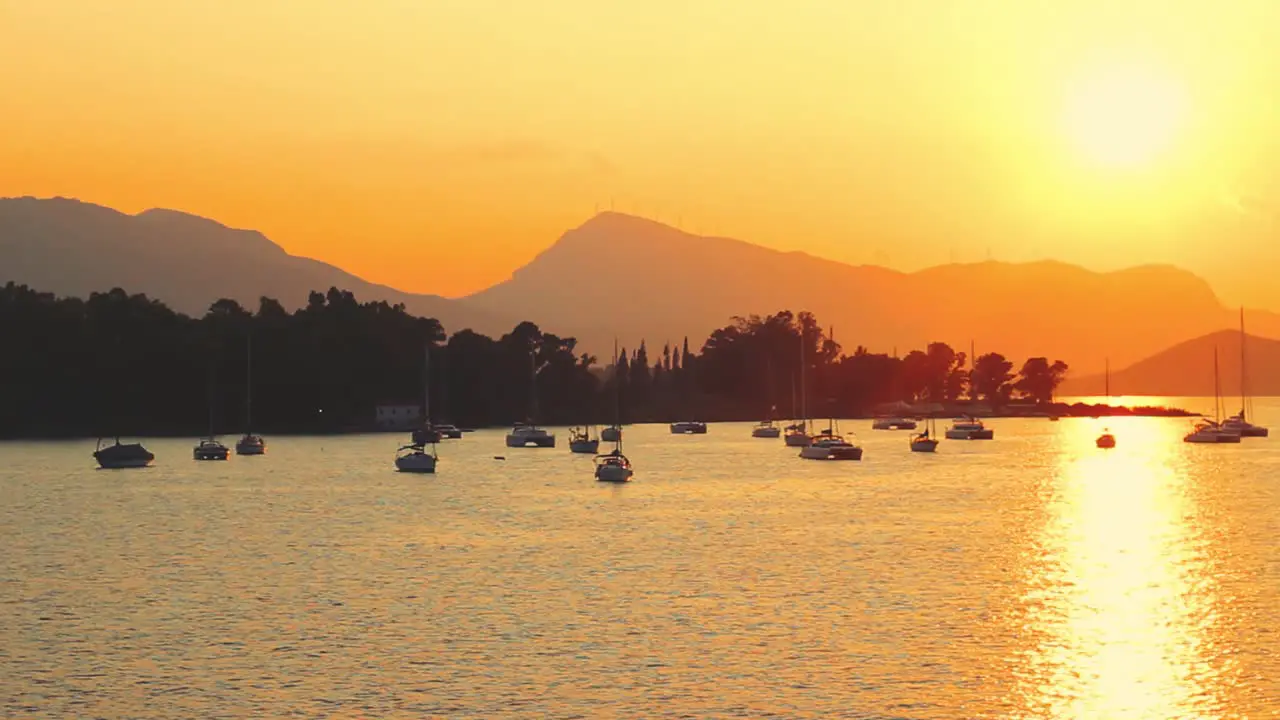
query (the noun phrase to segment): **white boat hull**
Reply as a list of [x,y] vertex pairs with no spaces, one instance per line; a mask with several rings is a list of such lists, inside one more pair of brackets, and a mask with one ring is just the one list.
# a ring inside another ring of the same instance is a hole
[[589,454],[594,455],[598,453],[599,445],[599,440],[583,440],[579,441],[571,441],[569,446],[572,453],[579,454]]
[[106,469],[131,469],[142,468],[150,466],[153,460],[144,458],[137,458],[120,460],[108,459],[106,460],[99,458],[98,462],[101,468]]
[[621,440],[622,436],[622,432],[621,428],[613,427],[602,429],[601,434],[601,440],[608,442],[617,442]]
[[707,428],[706,423],[694,422],[679,422],[670,424],[670,432],[673,434],[706,434]]
[[802,448],[800,457],[806,459],[840,461],[854,461],[861,460],[863,452],[861,447],[810,447]]
[[506,446],[510,448],[555,448],[555,437],[552,435],[537,437],[513,435],[506,436]]
[[807,447],[810,443],[812,438],[806,434],[790,434],[785,436],[784,442],[787,447]]

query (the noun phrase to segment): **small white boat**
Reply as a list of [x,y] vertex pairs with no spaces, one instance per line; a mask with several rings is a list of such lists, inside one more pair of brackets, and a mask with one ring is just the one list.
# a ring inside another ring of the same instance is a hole
[[211,437],[202,438],[193,451],[193,458],[198,461],[224,461],[228,459],[229,451],[227,447]]
[[804,459],[827,460],[849,460],[854,461],[861,460],[863,453],[862,448],[849,442],[836,432],[833,422],[826,430],[813,437],[809,445],[801,449],[799,456]]
[[123,469],[148,467],[154,460],[155,455],[148,451],[139,443],[121,443],[118,437],[113,444],[104,446],[100,438],[93,456],[103,469]]
[[752,429],[752,438],[760,438],[775,439],[781,437],[781,429],[771,420],[760,422]]
[[911,452],[926,452],[930,453],[935,452],[940,441],[933,434],[937,431],[932,426],[932,421],[926,423],[926,429],[922,432],[912,437],[909,444]]
[[705,422],[695,421],[683,421],[670,424],[670,432],[673,434],[706,434],[707,430],[707,426]]
[[260,436],[248,433],[238,440],[235,446],[235,451],[237,455],[263,455],[266,451],[266,444],[264,439]]
[[572,453],[581,454],[594,454],[598,453],[599,445],[599,440],[590,437],[589,428],[585,427],[575,427],[570,429],[569,434],[569,446]]
[[787,426],[784,437],[784,442],[787,447],[807,447],[812,439],[812,437],[807,431],[805,424],[801,423],[798,423]]
[[555,448],[555,436],[546,430],[530,424],[518,423],[513,428],[506,436],[506,446],[512,448],[524,448],[528,447],[541,448]]
[[898,417],[883,417],[873,419],[873,430],[913,430],[917,428],[917,422],[913,419]]
[[602,429],[600,436],[600,440],[607,442],[617,442],[621,440],[622,436],[622,428],[616,424]]
[[946,439],[959,440],[988,440],[994,438],[994,430],[985,427],[981,420],[971,417],[966,418],[957,418],[945,434]]
[[401,472],[420,473],[435,473],[438,459],[433,449],[431,453],[427,453],[425,445],[415,443],[410,445],[402,446],[397,452],[395,463],[397,470]]
[[610,454],[596,456],[595,478],[602,482],[629,482],[633,476],[633,471],[629,459],[622,453],[620,448],[615,448]]

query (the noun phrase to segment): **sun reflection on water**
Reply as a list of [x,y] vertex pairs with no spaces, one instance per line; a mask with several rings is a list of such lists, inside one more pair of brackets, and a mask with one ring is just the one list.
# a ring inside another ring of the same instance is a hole
[[1218,689],[1228,674],[1212,651],[1216,592],[1205,542],[1198,531],[1197,511],[1187,477],[1170,458],[1178,452],[1177,441],[1160,426],[1136,419],[1116,421],[1112,428],[1120,442],[1117,449],[1104,452],[1092,445],[1101,428],[1084,422],[1062,431],[1072,449],[1065,453],[1046,495],[1046,520],[1041,537],[1026,559],[1028,593],[1024,599],[1023,627],[1034,639],[1028,652],[1016,661],[1018,677],[1013,703],[1024,717],[1087,718],[1183,718],[1221,715]]

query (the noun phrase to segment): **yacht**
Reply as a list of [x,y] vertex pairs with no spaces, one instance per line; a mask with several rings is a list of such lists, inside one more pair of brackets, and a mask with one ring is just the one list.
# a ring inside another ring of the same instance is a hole
[[759,423],[752,429],[752,438],[760,438],[775,439],[781,437],[781,428],[776,425],[773,420],[768,420]]
[[544,448],[555,448],[555,436],[546,430],[527,423],[517,423],[506,436],[506,446],[512,448],[523,448],[527,447]]
[[198,461],[224,461],[228,459],[229,451],[227,447],[210,436],[202,439],[193,450],[193,458]]
[[420,473],[435,473],[438,458],[433,448],[429,454],[424,444],[414,443],[399,448],[395,460],[396,469],[401,472]]
[[1241,443],[1240,435],[1224,428],[1221,424],[1212,421],[1204,420],[1195,424],[1191,433],[1184,436],[1184,442],[1203,444],[1234,443]]
[[945,434],[946,439],[961,440],[988,440],[994,438],[994,430],[985,427],[981,420],[971,417],[966,418],[957,418]]
[[812,438],[809,434],[804,423],[796,423],[788,426],[785,430],[784,442],[787,447],[807,447]]
[[917,428],[917,421],[908,418],[896,417],[883,417],[874,419],[872,428],[875,430],[913,430]]
[[826,430],[813,437],[809,445],[801,449],[799,456],[804,459],[827,460],[861,460],[863,453],[862,448],[847,441],[830,427]]
[[705,422],[695,421],[683,421],[670,424],[670,432],[673,434],[706,434],[707,430],[707,426]]
[[246,380],[246,432],[235,445],[235,451],[237,455],[263,455],[266,451],[266,444],[264,438],[251,432],[252,386],[252,334],[247,339]]
[[1215,416],[1213,421],[1203,419],[1195,424],[1191,433],[1184,436],[1184,442],[1202,444],[1241,443],[1241,437],[1240,433],[1226,427],[1220,422],[1222,401],[1220,387],[1218,353],[1215,345],[1214,352]]
[[590,437],[589,427],[572,427],[569,432],[569,446],[572,453],[583,454],[594,454],[598,453],[599,445],[599,440]]
[[926,421],[926,427],[924,431],[912,437],[909,444],[911,452],[935,452],[940,441],[935,437],[936,433],[936,429],[932,427],[932,421]]
[[104,445],[100,438],[93,456],[102,469],[119,469],[148,467],[154,460],[155,455],[148,451],[139,443],[121,443],[118,437],[112,445]]

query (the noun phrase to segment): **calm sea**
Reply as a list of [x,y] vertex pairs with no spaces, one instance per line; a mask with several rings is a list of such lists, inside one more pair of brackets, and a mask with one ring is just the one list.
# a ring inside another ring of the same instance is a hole
[[[623,487],[593,483],[590,458],[570,456],[563,432],[556,450],[506,450],[498,430],[443,443],[437,476],[397,475],[391,467],[398,436],[272,437],[268,456],[195,464],[188,439],[147,441],[158,460],[150,470],[94,470],[90,442],[2,444],[0,455],[0,717],[633,718],[1171,718],[1272,717],[1280,713],[1280,437],[1228,447],[1182,444],[1187,420],[993,420],[994,442],[944,442],[935,456],[911,454],[904,432],[872,432],[868,421],[843,423],[867,448],[861,464],[801,461],[779,441],[751,439],[748,424],[713,425],[706,436],[674,437],[658,426],[628,427],[626,449],[636,465],[636,481]],[[1119,436],[1116,451],[1098,451],[1092,442],[1105,423]],[[1280,434],[1280,402],[1259,402],[1258,415]]]

